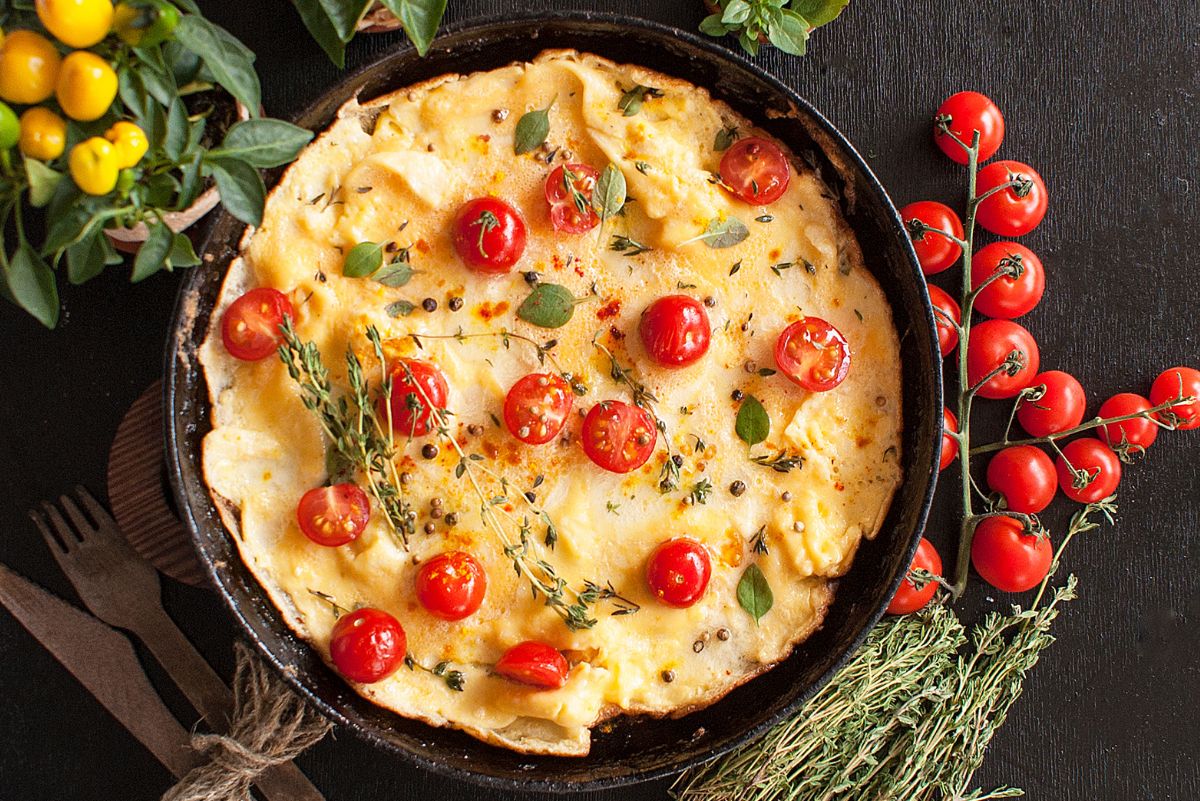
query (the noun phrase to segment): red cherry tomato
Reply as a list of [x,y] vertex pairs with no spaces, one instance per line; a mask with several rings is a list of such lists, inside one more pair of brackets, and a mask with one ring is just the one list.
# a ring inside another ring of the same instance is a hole
[[498,661],[494,667],[495,672],[499,675],[514,681],[544,689],[556,689],[565,685],[570,668],[566,659],[558,650],[549,645],[535,641],[525,641],[509,649]]
[[370,520],[370,503],[366,492],[353,483],[341,483],[336,485],[315,488],[308,491],[302,496],[297,508],[297,519],[302,532],[315,543],[331,547],[337,547],[352,541],[362,534]]
[[[1063,447],[1056,464],[1060,488],[1066,496],[1079,503],[1091,503],[1111,496],[1117,489],[1122,471],[1120,461],[1115,452],[1099,439],[1088,437],[1071,441]],[[1067,463],[1077,471],[1072,473]],[[1086,486],[1078,486],[1086,480]]]
[[346,679],[361,683],[374,683],[394,673],[402,665],[406,652],[406,635],[400,623],[391,615],[381,610],[367,607],[341,616],[333,627],[330,645],[331,657],[336,668]]
[[722,181],[735,196],[747,203],[763,205],[773,203],[785,193],[790,180],[790,171],[786,157],[783,152],[775,143],[760,137],[749,137],[739,140],[726,150],[720,162],[719,173]]
[[1040,355],[1037,344],[1030,333],[1017,323],[1005,320],[988,320],[974,326],[969,339],[967,364],[969,384],[974,386],[995,369],[1004,364],[1010,353],[1016,351],[1022,354],[1022,363],[1013,376],[1004,371],[990,378],[980,389],[978,393],[982,398],[999,399],[1012,397],[1031,384],[1040,364]]
[[984,247],[974,255],[972,262],[972,285],[977,287],[992,275],[1003,264],[1007,269],[1016,264],[1020,265],[1023,274],[1016,278],[1006,275],[993,281],[976,296],[975,309],[992,318],[1013,319],[1031,311],[1042,298],[1045,288],[1045,273],[1041,261],[1031,250],[1017,243],[1007,242],[995,242]]
[[456,621],[467,617],[479,609],[485,596],[487,584],[486,572],[480,563],[470,554],[462,551],[453,551],[440,554],[424,562],[421,566],[416,579],[416,591],[419,602],[427,611],[444,620]]
[[1047,535],[1042,537],[1025,533],[1021,521],[1007,516],[984,518],[976,528],[971,549],[972,564],[981,577],[998,590],[1009,592],[1022,592],[1037,586],[1047,575],[1053,559],[1053,547]]
[[911,228],[912,220],[918,220],[927,226],[951,233],[960,239],[964,238],[964,230],[961,222],[956,213],[946,205],[932,201],[918,201],[905,206],[900,213],[906,227],[910,232],[910,237],[920,265],[924,274],[931,275],[944,271],[954,264],[962,254],[962,249],[959,244],[936,232],[925,231],[918,235],[913,235]]
[[929,285],[928,290],[931,302],[934,309],[934,316],[936,323],[940,350],[943,357],[949,355],[957,345],[959,336],[956,329],[946,320],[947,315],[956,324],[961,324],[961,311],[960,307],[949,294],[937,286]]
[[[1098,430],[1101,439],[1115,449],[1123,443],[1145,450],[1156,440],[1159,426],[1151,420],[1142,417],[1101,426]],[[1143,412],[1153,406],[1148,399],[1133,393],[1120,393],[1106,400],[1099,409],[1098,416],[1102,418],[1118,417]]]
[[816,392],[832,390],[846,378],[850,368],[851,354],[847,340],[834,326],[822,319],[814,317],[805,317],[785,328],[777,340],[774,354],[777,367],[792,381],[805,389]]
[[653,595],[664,604],[681,608],[691,606],[703,596],[711,575],[711,563],[708,551],[701,543],[689,538],[676,538],[660,544],[652,553],[647,564],[647,581]]
[[682,367],[694,363],[705,354],[710,344],[711,330],[707,314],[701,303],[686,295],[671,295],[657,299],[643,312],[639,325],[640,338],[650,358],[661,366]]
[[992,491],[1000,493],[1005,499],[1007,508],[1013,511],[1034,514],[1042,512],[1054,498],[1058,481],[1054,463],[1046,453],[1032,445],[1008,447],[998,452],[989,463],[986,475],[988,486]]
[[[947,128],[965,144],[970,145],[975,131],[980,132],[978,159],[979,164],[992,157],[1000,147],[1005,134],[1005,122],[1000,110],[992,100],[983,94],[972,91],[963,91],[952,95],[944,101],[938,109],[936,118],[949,117]],[[951,160],[964,165],[969,162],[964,149],[934,125],[934,142]]]
[[584,419],[581,437],[585,454],[596,464],[606,470],[617,473],[627,473],[643,465],[654,451],[657,438],[657,429],[654,419],[643,409],[623,402],[610,400],[595,404]]
[[284,338],[279,328],[285,317],[294,317],[293,306],[284,294],[273,288],[263,287],[248,291],[230,304],[222,317],[222,340],[227,351],[235,358],[246,361],[257,361],[274,354]]
[[592,206],[592,195],[600,173],[587,164],[572,163],[558,166],[551,172],[546,181],[544,191],[550,210],[551,221],[555,230],[576,234],[584,233],[599,224],[600,219]]
[[[906,575],[887,608],[887,613],[895,615],[908,614],[925,607],[935,594],[938,584],[932,580],[919,589]],[[909,570],[924,569],[941,578],[943,569],[941,558],[930,541],[922,537]]]
[[1037,375],[1028,383],[1030,387],[1045,386],[1045,393],[1039,399],[1022,398],[1017,409],[1017,418],[1023,428],[1032,436],[1042,437],[1061,432],[1079,425],[1085,412],[1087,400],[1084,389],[1074,377],[1062,371],[1048,371]]
[[[425,436],[436,424],[429,403],[438,409],[445,409],[448,398],[448,386],[444,375],[438,366],[431,362],[413,359],[400,359],[392,369],[392,387],[390,396],[391,422],[394,431],[409,436]],[[387,419],[387,408],[380,408],[379,413],[383,420]]]
[[468,201],[460,210],[455,222],[453,242],[458,255],[467,266],[479,272],[494,274],[507,272],[520,258],[526,248],[527,234],[524,220],[516,209],[504,201],[496,198],[486,197]]
[[1156,406],[1184,397],[1194,397],[1199,400],[1186,404],[1182,403],[1173,405],[1165,412],[1160,412],[1156,415],[1162,422],[1175,425],[1178,430],[1188,430],[1200,428],[1200,371],[1189,367],[1174,367],[1165,371],[1156,378],[1152,386],[1149,398],[1152,404]]
[[544,444],[555,438],[562,429],[573,406],[573,393],[567,381],[557,374],[538,373],[523,376],[509,390],[505,400],[503,413],[506,426],[511,434],[523,442],[534,445]]
[[[1014,237],[1025,235],[1033,230],[1044,218],[1048,204],[1046,187],[1040,175],[1028,165],[1013,161],[1000,161],[988,165],[980,170],[977,177],[977,197],[1014,179],[1023,181],[1023,186],[1009,187],[983,200],[977,207],[976,219],[986,230],[999,236]],[[1024,197],[1017,194],[1022,188],[1027,189]]]
[[[941,445],[940,470],[946,469],[958,455],[959,450],[958,441],[943,432]],[[956,416],[945,406],[943,412],[943,430],[958,433]]]

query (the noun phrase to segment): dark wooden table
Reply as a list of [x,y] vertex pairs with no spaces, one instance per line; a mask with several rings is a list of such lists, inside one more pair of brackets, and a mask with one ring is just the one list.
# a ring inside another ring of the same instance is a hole
[[[970,87],[995,97],[1007,116],[1008,135],[1000,155],[1036,165],[1050,188],[1050,213],[1042,226],[1025,240],[1047,263],[1049,288],[1042,304],[1025,321],[1040,341],[1043,365],[1076,373],[1088,390],[1092,412],[1105,397],[1127,389],[1144,393],[1161,368],[1200,362],[1196,317],[1200,302],[1196,132],[1200,127],[1200,6],[1190,3],[1015,2],[1011,0],[856,0],[841,21],[818,34],[811,54],[801,60],[767,52],[761,63],[813,101],[858,145],[899,204],[918,199],[960,200],[963,176],[930,144],[928,119],[943,96]],[[1067,606],[1055,630],[1061,640],[1046,653],[977,777],[984,787],[1010,782],[1047,801],[1200,798],[1200,469],[1200,433],[1161,436],[1144,464],[1128,469],[1120,491],[1120,524],[1076,542],[1065,562],[1080,578],[1080,599]],[[7,306],[0,310],[0,455],[6,494],[0,505],[0,559],[67,598],[73,597],[24,512],[78,482],[102,491],[107,449],[123,411],[160,373],[161,351],[177,279],[165,275],[132,287],[120,267],[82,287],[66,289],[62,329],[50,333]],[[154,799],[168,786],[169,776],[10,616],[0,612],[0,797],[7,799]],[[204,6],[257,51],[268,109],[284,116],[318,93],[336,75],[283,0],[205,2]],[[299,760],[331,801],[499,798],[496,794],[422,774],[339,731]],[[452,0],[448,21],[520,9],[576,7],[635,14],[693,30],[703,16],[699,0],[519,0]],[[229,675],[235,629],[214,595],[167,581],[164,592],[170,611],[216,666]],[[954,494],[944,489],[928,534],[951,554],[948,517]],[[397,44],[398,36],[359,37],[349,53],[354,66]],[[661,782],[586,799],[665,799],[667,783]],[[962,605],[967,617],[1010,603],[977,587]],[[1064,503],[1048,516],[1060,531],[1069,510]]]

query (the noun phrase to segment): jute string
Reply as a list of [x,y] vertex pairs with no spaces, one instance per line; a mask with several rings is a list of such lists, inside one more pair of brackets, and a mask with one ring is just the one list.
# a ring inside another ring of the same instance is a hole
[[312,710],[245,645],[239,642],[235,645],[237,665],[234,681],[234,710],[232,724],[227,735],[195,733],[190,740],[196,751],[209,756],[210,762],[194,769],[164,794],[162,801],[253,801],[249,790],[258,775],[268,768],[289,761],[322,739],[331,728],[331,724]]

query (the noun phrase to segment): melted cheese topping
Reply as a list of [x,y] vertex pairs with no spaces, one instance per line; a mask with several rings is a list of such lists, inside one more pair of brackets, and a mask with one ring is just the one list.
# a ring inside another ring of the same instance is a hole
[[[585,755],[592,725],[617,712],[680,714],[713,701],[786,655],[821,623],[836,578],[848,569],[860,539],[877,532],[899,480],[900,353],[888,306],[824,183],[795,158],[788,192],[769,207],[749,207],[710,180],[722,156],[712,147],[717,131],[733,125],[743,134],[765,135],[701,89],[657,73],[574,53],[556,52],[491,72],[438,79],[362,107],[352,102],[286,173],[229,274],[217,312],[251,286],[276,286],[294,301],[298,335],[319,345],[335,385],[344,386],[346,347],[366,352],[364,328],[373,323],[401,354],[435,360],[447,376],[456,437],[520,490],[545,477],[536,495],[561,532],[556,550],[537,548],[570,584],[609,581],[641,610],[618,617],[602,602],[594,628],[571,632],[514,572],[467,482],[453,478],[458,456],[444,443],[436,460],[421,459],[423,439],[403,445],[399,459],[419,530],[406,551],[398,546],[377,511],[363,536],[340,549],[317,546],[299,532],[294,511],[302,493],[327,481],[322,433],[278,360],[237,363],[212,335],[201,352],[213,397],[213,428],[203,447],[206,476],[247,563],[295,629],[326,656],[334,615],[310,590],[389,611],[404,624],[411,654],[428,666],[443,659],[465,673],[465,690],[454,693],[436,675],[406,670],[357,691],[389,709],[523,751]],[[592,465],[577,442],[582,413],[603,399],[630,399],[591,340],[596,336],[654,392],[672,450],[684,458],[679,492],[659,493],[665,437],[647,465],[625,476]],[[539,367],[533,347],[488,336],[459,341],[425,336],[421,353],[406,335],[497,332],[501,327],[543,341],[554,336],[558,361],[588,386],[560,439],[543,446],[524,446],[495,424],[508,386]],[[569,160],[622,169],[632,203],[598,235],[553,232],[542,190],[548,172]],[[458,261],[450,237],[455,210],[468,198],[496,194],[521,210],[529,229],[528,247],[513,273],[495,278],[473,274]],[[848,378],[832,392],[808,393],[779,375],[759,376],[752,367],[773,367],[773,342],[787,324],[806,314],[828,319],[847,337],[854,355]],[[681,291],[712,299],[712,347],[697,364],[677,371],[657,368],[647,359],[635,334],[640,313],[655,298]],[[482,609],[457,624],[441,621],[420,608],[412,588],[420,562],[452,548],[473,553],[489,572]],[[645,559],[658,543],[682,535],[703,542],[712,554],[713,576],[704,598],[686,610],[655,602],[644,580]],[[491,675],[490,667],[507,648],[531,638],[560,647],[573,664],[567,683],[559,690],[536,690]],[[343,254],[359,241],[392,241],[410,248],[416,276],[400,289],[342,275]],[[804,457],[803,466],[783,474],[753,463],[735,432],[734,388],[761,399],[771,418],[771,436],[754,454],[787,450]],[[515,309],[528,294],[526,269],[586,297],[567,326],[550,332],[517,319]],[[757,562],[774,590],[774,607],[757,623],[736,601],[736,585],[750,562]],[[514,128],[521,115],[552,102],[548,145],[535,153],[514,156]],[[693,240],[711,220],[732,215],[747,223],[752,234],[733,248],[714,249]],[[617,109],[623,90],[639,83],[663,90],[631,117]],[[655,249],[632,258],[607,248],[612,234],[626,235]],[[455,528],[427,515],[434,496],[459,517]],[[685,503],[688,489],[704,478],[713,486],[706,503]],[[418,307],[409,317],[390,318],[384,307],[404,298]],[[769,555],[754,554],[749,542],[764,525]],[[439,302],[433,314],[420,310],[424,297]],[[738,498],[727,489],[737,479],[747,486]],[[769,268],[783,261],[797,266],[778,275]],[[449,298],[464,298],[462,310],[450,311]]]

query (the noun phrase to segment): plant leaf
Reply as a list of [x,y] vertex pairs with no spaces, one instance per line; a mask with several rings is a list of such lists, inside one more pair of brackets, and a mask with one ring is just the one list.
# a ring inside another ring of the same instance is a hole
[[[302,21],[310,34],[338,69],[345,67],[344,53],[346,44],[339,34],[334,22],[318,0],[290,0],[300,15]],[[367,0],[363,0],[364,11]]]
[[49,167],[45,163],[32,158],[24,158],[24,164],[29,184],[29,203],[35,208],[40,208],[49,203],[59,182],[63,178],[63,174]]
[[7,265],[5,277],[13,300],[45,326],[52,329],[56,326],[59,316],[59,299],[53,271],[28,242],[21,242]]
[[160,220],[153,223],[148,223],[149,227],[148,237],[140,248],[134,261],[131,277],[132,282],[137,283],[154,274],[163,268],[172,248],[174,241],[174,234],[168,226]]
[[234,159],[225,160],[215,159],[208,163],[212,170],[223,206],[236,218],[250,225],[259,226],[262,220],[262,214],[265,195],[265,188],[261,177],[255,169],[244,162]]
[[247,107],[251,116],[258,116],[261,103],[261,86],[253,65],[254,55],[249,49],[224,29],[198,15],[186,14],[181,19],[175,30],[175,36],[180,43],[201,57],[219,84]]
[[734,246],[745,240],[749,235],[749,229],[738,218],[730,216],[724,220],[714,219],[709,222],[703,234],[688,241],[689,242],[702,241],[712,249],[722,249]]
[[729,0],[723,11],[721,18],[721,22],[727,25],[741,25],[749,20],[752,9],[750,3],[745,0]]
[[738,601],[742,608],[752,616],[757,624],[766,613],[772,608],[774,600],[773,593],[765,576],[757,564],[752,563],[747,568],[739,581],[736,592]]
[[627,194],[627,183],[622,171],[615,164],[609,163],[598,178],[592,194],[592,202],[594,209],[601,218],[601,224],[607,219],[619,213],[625,203]]
[[408,262],[401,260],[395,260],[378,271],[375,275],[375,280],[379,283],[389,287],[397,288],[406,285],[411,279],[415,272]]
[[698,29],[707,35],[715,37],[721,37],[728,33],[728,28],[722,23],[720,14],[711,14],[703,19]]
[[808,22],[793,10],[783,10],[780,20],[768,28],[767,32],[769,41],[777,48],[782,51],[797,56],[803,56],[806,51],[806,45],[808,37]]
[[766,440],[770,433],[770,418],[761,402],[754,395],[746,395],[741,404],[735,422],[735,429],[737,436],[751,447]]
[[739,134],[737,126],[728,126],[719,130],[714,139],[714,150],[718,152],[722,152],[728,149],[738,138]]
[[662,97],[662,92],[658,88],[637,84],[629,90],[623,92],[618,104],[618,108],[626,117],[633,116],[639,113],[646,98],[651,97]]
[[376,272],[382,264],[383,252],[382,245],[370,241],[357,243],[348,253],[343,263],[343,275],[353,278],[359,278],[368,276]]
[[405,31],[420,55],[424,56],[428,52],[446,8],[447,0],[382,0],[383,5],[389,9],[402,23]]
[[190,130],[187,117],[187,112],[181,99],[176,97],[169,103],[163,147],[164,152],[171,161],[178,162],[181,158],[187,143]]
[[514,154],[519,155],[530,152],[541,146],[547,139],[550,127],[549,112],[554,103],[553,99],[550,104],[544,109],[533,110],[526,113],[520,118],[515,128],[514,137]]
[[105,237],[100,229],[94,229],[90,234],[75,244],[66,249],[66,257],[69,282],[77,285],[85,282],[102,272],[106,265],[107,253],[105,245]]
[[517,309],[517,317],[536,326],[547,328],[557,328],[566,324],[572,318],[576,300],[568,289],[560,285],[549,283],[542,283],[537,285],[532,292]]
[[406,300],[401,300],[392,303],[385,307],[385,312],[391,317],[407,316],[413,312],[415,308],[414,304]]
[[793,0],[791,6],[792,10],[804,18],[813,29],[834,21],[849,4],[849,0]]
[[269,118],[259,118],[237,122],[228,130],[220,147],[209,152],[210,158],[236,158],[258,168],[271,168],[291,161],[313,137],[312,132],[281,120]]
[[187,268],[197,266],[202,262],[195,252],[190,239],[184,233],[175,233],[167,264],[169,270],[176,268]]
[[318,0],[319,4],[335,34],[343,43],[348,42],[355,35],[357,26],[370,4],[369,0]]

